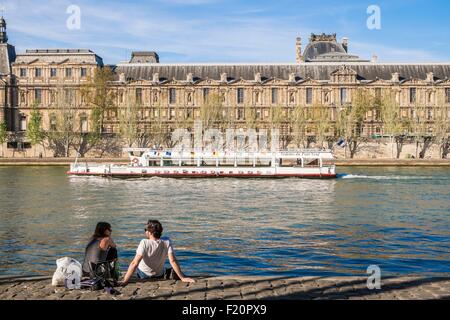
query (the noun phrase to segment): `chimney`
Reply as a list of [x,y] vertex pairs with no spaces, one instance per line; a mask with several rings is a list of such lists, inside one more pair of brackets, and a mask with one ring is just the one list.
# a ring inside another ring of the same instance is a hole
[[345,38],[342,38],[342,45],[345,51],[348,53],[348,45],[349,39],[347,37],[343,37]]
[[255,82],[260,83],[262,82],[261,75],[261,73],[257,72],[259,73],[255,73]]
[[401,80],[399,78],[399,73],[395,72],[397,73],[392,73],[391,83],[392,82],[397,83]]
[[378,56],[375,54],[373,54],[371,59],[371,63],[377,63],[378,61]]
[[302,51],[301,39],[302,38],[298,37],[296,39],[296,63],[301,63],[303,62]]
[[289,82],[293,83],[296,82],[295,73],[290,73],[289,76]]
[[227,83],[228,82],[227,73],[223,73],[222,72],[221,77],[220,81],[223,83]]
[[188,73],[187,76],[187,80],[185,80],[189,83],[193,83],[194,82],[193,79],[193,75],[192,73]]
[[159,83],[159,73],[154,73],[153,76],[153,82],[155,83]]

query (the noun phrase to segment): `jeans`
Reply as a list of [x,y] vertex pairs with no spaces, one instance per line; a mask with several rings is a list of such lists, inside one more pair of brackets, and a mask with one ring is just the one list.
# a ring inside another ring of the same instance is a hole
[[143,272],[138,268],[137,269],[137,275],[139,279],[150,279],[151,277],[147,275],[147,274]]

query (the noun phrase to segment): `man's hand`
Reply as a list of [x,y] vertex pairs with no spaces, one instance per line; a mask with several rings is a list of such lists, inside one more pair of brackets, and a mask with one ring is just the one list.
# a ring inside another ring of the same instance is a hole
[[195,281],[194,279],[186,277],[185,277],[180,280],[183,282],[190,283],[194,283]]
[[124,281],[119,281],[118,284],[118,286],[124,287],[125,286],[129,283]]

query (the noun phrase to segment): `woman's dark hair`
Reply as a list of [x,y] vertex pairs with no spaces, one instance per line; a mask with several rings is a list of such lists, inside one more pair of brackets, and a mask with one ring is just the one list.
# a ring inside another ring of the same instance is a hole
[[145,230],[151,233],[154,237],[158,239],[161,238],[162,232],[163,232],[163,228],[161,224],[158,220],[148,220],[147,225]]
[[102,238],[106,236],[105,233],[106,230],[110,230],[111,232],[111,226],[109,223],[105,222],[98,222],[96,226],[95,231],[93,235],[94,238]]

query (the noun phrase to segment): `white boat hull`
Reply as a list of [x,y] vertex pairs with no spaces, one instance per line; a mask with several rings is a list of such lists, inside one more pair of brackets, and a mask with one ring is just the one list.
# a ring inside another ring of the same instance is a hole
[[336,178],[335,166],[317,167],[196,167],[192,166],[188,167],[147,167],[116,165],[72,165],[67,175],[90,176],[121,177],[123,178],[130,177],[155,177],[191,178],[229,177],[238,178],[287,178],[291,177],[306,178],[329,179]]

